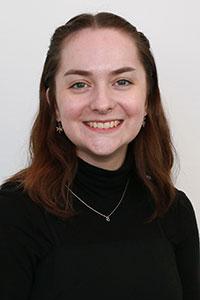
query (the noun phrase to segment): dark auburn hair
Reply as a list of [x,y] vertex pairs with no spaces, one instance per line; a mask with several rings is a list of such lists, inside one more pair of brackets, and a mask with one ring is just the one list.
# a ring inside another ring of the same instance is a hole
[[[94,15],[90,14],[81,14],[69,20],[65,25],[58,27],[52,37],[44,66],[40,84],[40,104],[38,113],[32,129],[30,140],[30,165],[9,179],[21,182],[24,188],[28,193],[32,200],[40,204],[53,214],[65,219],[75,214],[70,196],[65,185],[71,185],[75,176],[77,168],[77,160],[75,146],[65,135],[56,133],[56,109],[55,86],[55,76],[59,68],[62,47],[64,42],[68,37],[77,32],[86,28],[98,29],[103,28],[109,28],[117,30],[129,36],[136,43],[139,58],[145,70],[147,83],[147,113],[145,126],[136,137],[129,145],[131,151],[135,162],[137,173],[150,192],[154,201],[154,211],[150,219],[150,221],[165,214],[172,203],[175,195],[175,189],[171,179],[171,171],[173,163],[173,151],[168,124],[162,107],[155,62],[150,49],[150,45],[148,39],[132,25],[122,17],[106,12],[101,12]],[[48,102],[47,99],[47,88],[48,90]]]

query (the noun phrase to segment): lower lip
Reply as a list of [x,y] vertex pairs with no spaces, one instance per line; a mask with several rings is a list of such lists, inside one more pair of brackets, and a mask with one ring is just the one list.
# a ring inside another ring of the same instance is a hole
[[85,126],[89,129],[94,132],[106,133],[107,132],[113,132],[119,129],[121,126],[123,122],[122,120],[117,126],[118,127],[108,128],[98,128],[90,127],[88,124],[84,123]]

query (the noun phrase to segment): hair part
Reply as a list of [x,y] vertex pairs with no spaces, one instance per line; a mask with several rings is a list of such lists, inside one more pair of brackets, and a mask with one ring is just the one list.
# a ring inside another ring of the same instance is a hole
[[10,180],[20,181],[24,188],[28,193],[32,200],[40,204],[53,214],[65,219],[75,214],[70,196],[65,185],[71,186],[77,170],[77,161],[75,145],[63,134],[56,134],[56,116],[55,77],[60,66],[61,54],[64,42],[75,33],[87,28],[96,29],[109,28],[118,30],[130,36],[136,44],[139,58],[145,70],[147,83],[147,109],[146,124],[129,146],[133,155],[138,175],[151,194],[154,204],[154,211],[150,219],[150,221],[165,214],[172,203],[175,195],[175,189],[171,179],[171,171],[173,163],[173,148],[171,140],[169,127],[163,110],[158,83],[157,72],[155,62],[150,49],[150,45],[148,39],[132,25],[122,17],[106,12],[102,12],[94,15],[90,14],[81,14],[71,19],[64,25],[58,27],[52,37],[44,65],[40,83],[40,104],[38,113],[32,129],[30,140],[30,165],[25,169],[13,176]]

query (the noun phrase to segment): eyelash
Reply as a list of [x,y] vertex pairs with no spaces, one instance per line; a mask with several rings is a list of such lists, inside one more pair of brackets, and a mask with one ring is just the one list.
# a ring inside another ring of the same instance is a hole
[[[81,90],[82,89],[86,87],[86,86],[89,87],[89,85],[87,83],[83,82],[79,81],[81,82],[77,82],[70,86],[71,89]],[[121,80],[117,80],[114,84],[114,85],[121,86],[128,86],[134,83],[132,83],[132,82],[126,79],[119,79]],[[79,87],[81,86],[78,87],[78,85],[82,84],[81,85],[83,86]],[[125,84],[118,84],[120,83],[124,82],[123,83]]]
[[116,82],[117,83],[122,82],[126,83],[121,85],[122,84],[117,84],[120,86],[129,86],[130,84],[134,84],[132,82],[126,79],[121,79]]
[[80,84],[82,85],[86,85],[89,86],[87,83],[83,82],[79,81],[81,82],[77,82],[70,86],[70,88],[75,89],[79,90],[77,89],[82,89],[86,86],[82,87],[84,86],[80,87],[76,86]]

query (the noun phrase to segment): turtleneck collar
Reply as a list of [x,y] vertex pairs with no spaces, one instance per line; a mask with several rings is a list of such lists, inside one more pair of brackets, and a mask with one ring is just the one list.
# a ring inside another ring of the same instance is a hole
[[85,161],[80,158],[78,158],[78,167],[77,171],[76,178],[75,180],[83,184],[88,186],[88,188],[92,188],[91,184],[97,188],[105,188],[109,189],[113,190],[113,187],[117,187],[120,183],[122,186],[125,181],[126,182],[131,170],[133,169],[132,158],[129,152],[128,152],[124,161],[121,167],[115,170],[109,170],[94,166]]
[[[125,160],[120,168],[116,170],[108,170],[97,167],[88,163],[82,159],[78,158],[78,167],[73,186],[73,191],[83,200],[94,208],[101,210],[102,212],[109,211],[119,200],[124,190],[126,184],[128,180],[133,172],[133,159],[128,151]],[[76,205],[76,199],[74,199]]]

